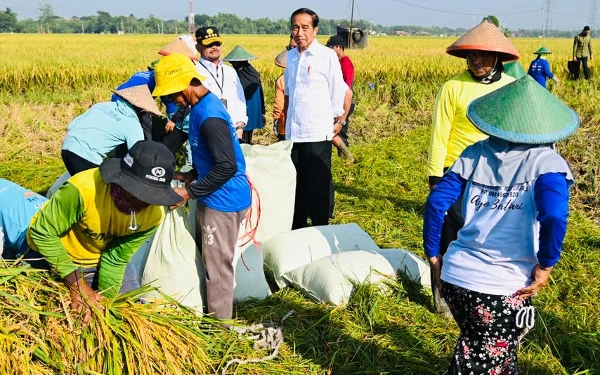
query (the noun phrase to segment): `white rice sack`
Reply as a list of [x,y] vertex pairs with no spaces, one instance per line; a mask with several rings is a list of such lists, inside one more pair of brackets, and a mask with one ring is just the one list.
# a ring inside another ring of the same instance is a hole
[[400,249],[382,249],[375,251],[384,257],[390,264],[396,272],[402,272],[412,280],[419,283],[425,287],[431,287],[431,281],[430,268],[428,263],[414,254],[406,250]]
[[[147,256],[140,284],[150,284],[158,288],[161,292],[174,298],[184,305],[194,309],[198,312],[202,313],[202,287],[201,283],[204,279],[204,267],[194,240],[189,232],[183,207],[173,210],[165,208],[166,214],[165,218],[156,231]],[[157,292],[150,292],[143,296],[143,300],[162,300],[162,295]]]
[[50,199],[53,194],[71,177],[68,171],[65,171],[62,175],[58,177],[58,178],[54,183],[48,190],[46,194],[46,198]]
[[142,275],[151,246],[155,236],[154,234],[148,238],[139,248],[134,254],[130,260],[129,264],[134,267],[137,272],[137,280],[140,285],[142,285]]
[[353,291],[353,284],[367,283],[372,284],[377,284],[386,279],[395,277],[395,270],[384,257],[375,253],[364,251],[349,251],[324,257],[309,264],[295,269],[285,273],[283,278],[295,288],[306,293],[311,298],[321,302],[330,302],[339,305],[347,303]]
[[349,224],[307,227],[279,235],[261,244],[264,253],[265,271],[269,273],[280,288],[286,286],[286,282],[282,276],[287,272],[306,265],[314,261],[336,253],[355,250],[375,251],[380,249],[367,233],[355,223]]
[[234,291],[234,301],[243,301],[249,298],[265,299],[271,292],[265,277],[263,266],[263,252],[253,244],[249,244],[242,247],[237,246],[233,261],[235,270]]

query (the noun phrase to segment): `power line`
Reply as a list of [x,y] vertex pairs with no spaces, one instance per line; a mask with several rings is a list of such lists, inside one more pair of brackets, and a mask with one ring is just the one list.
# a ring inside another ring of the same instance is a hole
[[[452,14],[460,15],[475,16],[486,16],[490,14],[467,13],[463,12],[458,12],[427,7],[400,0],[391,0],[393,1],[414,7],[437,12]],[[539,12],[543,9],[534,9],[536,10],[525,11],[512,13],[496,14],[494,15],[499,16],[508,16],[526,14],[530,13]]]

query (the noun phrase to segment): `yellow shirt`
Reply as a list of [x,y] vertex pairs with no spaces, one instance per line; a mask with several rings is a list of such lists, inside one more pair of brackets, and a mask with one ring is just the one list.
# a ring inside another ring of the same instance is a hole
[[442,177],[444,167],[450,167],[466,147],[476,142],[487,138],[488,136],[477,129],[468,119],[466,115],[468,106],[473,100],[489,93],[515,80],[514,78],[503,73],[500,80],[489,84],[483,84],[474,80],[467,70],[450,79],[444,84],[438,93],[434,107],[428,162],[428,176]]

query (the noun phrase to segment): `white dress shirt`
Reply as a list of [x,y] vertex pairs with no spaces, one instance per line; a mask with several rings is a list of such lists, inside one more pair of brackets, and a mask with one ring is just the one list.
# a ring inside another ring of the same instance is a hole
[[234,124],[240,122],[247,123],[246,102],[242,85],[235,70],[231,67],[225,64],[220,59],[218,65],[211,62],[201,57],[196,67],[201,75],[207,78],[201,83],[221,99],[225,99],[227,103],[227,110]]
[[336,54],[332,49],[320,44],[315,38],[305,52],[299,53],[297,48],[290,50],[287,55],[287,66],[284,73],[285,85],[285,94],[289,96],[288,112],[286,122],[286,139],[295,142],[319,142],[333,139],[334,118],[340,116],[345,112],[343,108],[345,94],[348,88],[343,79],[340,62]]

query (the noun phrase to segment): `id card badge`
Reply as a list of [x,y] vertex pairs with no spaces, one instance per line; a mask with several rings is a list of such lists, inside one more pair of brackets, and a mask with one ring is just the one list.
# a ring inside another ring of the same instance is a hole
[[227,99],[223,98],[220,99],[220,100],[223,105],[224,105],[225,109],[227,109]]

